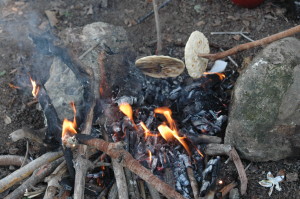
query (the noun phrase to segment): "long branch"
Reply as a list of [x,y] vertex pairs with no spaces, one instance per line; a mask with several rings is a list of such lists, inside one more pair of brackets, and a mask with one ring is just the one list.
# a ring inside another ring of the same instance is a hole
[[199,54],[200,57],[207,58],[213,61],[219,59],[235,54],[241,51],[249,49],[255,47],[267,44],[280,39],[293,35],[300,32],[300,25],[294,27],[279,33],[272,35],[256,41],[250,42],[236,46],[228,50],[221,52],[213,54]]
[[161,180],[157,177],[150,171],[141,165],[138,161],[134,159],[130,153],[125,150],[116,146],[119,144],[114,143],[110,143],[105,141],[101,139],[93,138],[89,136],[80,134],[75,135],[79,143],[94,147],[110,156],[111,158],[118,159],[123,166],[127,168],[131,171],[150,184],[158,191],[168,198],[180,199],[184,199],[184,197],[173,189],[172,187]]

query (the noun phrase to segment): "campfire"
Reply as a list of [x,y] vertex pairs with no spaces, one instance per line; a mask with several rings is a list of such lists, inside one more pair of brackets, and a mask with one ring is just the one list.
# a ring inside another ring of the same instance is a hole
[[[76,73],[78,79],[84,87],[86,105],[79,110],[75,102],[69,102],[74,115],[72,119],[66,118],[61,121],[43,84],[35,77],[27,76],[26,82],[13,87],[20,89],[26,89],[30,88],[33,98],[38,101],[44,113],[47,128],[45,139],[38,138],[30,132],[19,131],[13,132],[11,136],[17,139],[27,138],[40,141],[46,150],[57,151],[47,153],[18,170],[0,181],[0,192],[8,190],[14,185],[16,176],[21,175],[21,180],[29,176],[34,170],[39,168],[23,185],[9,194],[7,198],[19,197],[31,186],[33,179],[43,179],[48,176],[48,189],[39,191],[49,198],[56,196],[62,198],[72,195],[76,198],[82,198],[86,195],[97,197],[113,194],[118,194],[119,198],[142,198],[148,192],[152,198],[162,198],[161,194],[168,198],[192,198],[207,197],[217,194],[222,197],[227,194],[232,184],[224,190],[217,189],[224,183],[219,177],[219,173],[221,166],[221,155],[228,155],[234,160],[239,172],[241,184],[241,192],[245,191],[247,184],[243,167],[235,150],[230,146],[221,144],[223,135],[227,120],[229,98],[226,91],[232,87],[230,72],[217,73],[213,72],[206,72],[199,78],[193,80],[187,75],[179,75],[182,71],[182,61],[173,58],[171,63],[176,65],[176,70],[168,80],[168,73],[173,67],[164,68],[163,75],[159,75],[160,71],[155,64],[147,69],[147,58],[143,60],[142,72],[158,77],[163,79],[144,76],[139,84],[143,85],[137,95],[128,95],[113,93],[105,74],[109,72],[104,70],[105,51],[99,54],[98,60],[101,70],[101,82],[96,81],[92,70],[80,64],[62,48],[49,43],[55,54],[63,53],[62,57]],[[170,62],[166,56],[160,57],[151,56],[151,60]],[[40,38],[33,36],[34,43],[38,44]],[[26,192],[29,197],[37,193]],[[106,120],[99,120],[100,116]],[[5,185],[1,182],[10,182]],[[51,184],[55,181],[56,185]]]

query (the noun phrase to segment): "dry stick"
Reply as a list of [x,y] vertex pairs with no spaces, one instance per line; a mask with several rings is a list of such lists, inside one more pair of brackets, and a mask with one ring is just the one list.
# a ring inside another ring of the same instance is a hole
[[79,143],[94,147],[110,156],[112,158],[120,160],[122,165],[127,168],[131,171],[150,184],[157,190],[165,196],[168,197],[178,199],[184,199],[184,197],[173,189],[173,188],[164,182],[154,175],[152,174],[153,173],[141,165],[138,161],[134,159],[130,153],[123,149],[118,148],[116,143],[110,143],[100,139],[88,137],[81,134],[77,134],[75,135]]
[[126,168],[124,168],[125,175],[128,187],[129,194],[129,198],[140,198],[140,194],[138,189],[136,180],[134,178],[134,174],[133,174]]
[[24,161],[26,164],[29,163],[29,160],[24,158],[23,156],[11,155],[1,155],[0,158],[0,166],[8,166],[12,165],[17,166],[21,166]]
[[157,5],[156,0],[152,0],[154,13],[155,17],[156,30],[157,34],[157,45],[156,54],[159,55],[161,54],[162,48],[161,30],[160,29],[159,17]]
[[110,190],[107,198],[110,199],[117,199],[118,197],[118,192],[116,183],[114,183]]
[[[116,181],[117,192],[120,199],[121,198],[127,199],[129,198],[128,189],[126,178],[125,174],[124,169],[117,159],[112,159],[112,165],[114,173],[114,174]],[[109,139],[107,133],[107,129],[105,124],[104,127],[105,131],[103,132],[103,136],[106,141],[110,140]],[[116,143],[116,145],[121,145],[121,143],[119,142],[120,143]],[[121,147],[123,146],[119,146]]]
[[59,183],[59,182],[64,174],[67,170],[66,161],[63,161],[52,173],[51,175],[47,177],[44,181],[47,182],[47,188],[43,199],[53,199],[58,191],[58,190],[61,186]]
[[256,41],[250,42],[236,46],[226,51],[217,53],[215,54],[200,54],[198,55],[204,58],[207,58],[213,61],[219,59],[226,57],[230,55],[236,54],[238,52],[252,48],[258,46],[264,45],[283,38],[286,37],[293,35],[300,32],[300,25],[294,27],[279,33],[272,35]]
[[113,169],[116,181],[117,189],[119,198],[129,199],[128,198],[128,191],[126,179],[122,165],[119,163],[117,159],[112,159],[112,161]]
[[[75,168],[75,173],[76,171],[75,178],[74,197],[74,199],[80,199],[84,198],[85,180],[86,175],[87,171],[91,165],[89,165],[89,161],[88,161],[86,152],[87,146],[81,145],[80,145],[78,149],[78,155],[76,159]],[[92,126],[93,119],[94,113],[95,101],[93,101],[93,102],[88,113],[84,129],[81,134],[86,134],[86,135],[90,134]]]
[[57,159],[63,155],[63,153],[61,152],[49,152],[36,159],[23,167],[15,171],[11,174],[0,180],[0,193],[1,193],[15,184],[21,181],[33,173],[33,171],[43,165],[51,162]]
[[153,199],[161,199],[161,197],[157,190],[154,188],[153,187],[153,186],[148,183],[146,183],[148,189],[152,198]]
[[231,157],[236,167],[240,178],[241,184],[240,190],[242,195],[244,195],[246,193],[248,181],[247,176],[245,172],[244,167],[238,154],[234,147],[228,154]]
[[193,170],[191,167],[188,167],[187,169],[187,173],[190,181],[193,193],[195,199],[197,199],[199,195],[199,189],[198,184],[195,178]]
[[220,193],[220,196],[217,198],[224,198],[232,189],[238,185],[238,183],[234,181],[229,184],[223,187],[218,193]]
[[144,181],[142,180],[138,180],[138,185],[140,190],[141,196],[142,199],[146,199],[146,195],[145,190]]
[[26,190],[38,183],[40,182],[56,168],[63,160],[62,156],[61,158],[58,159],[52,162],[47,162],[37,170],[33,173],[33,175],[29,178],[20,186],[7,196],[3,199],[13,199],[22,197],[22,196]]
[[246,193],[248,181],[244,167],[237,152],[236,152],[235,148],[230,145],[220,144],[209,144],[206,146],[205,153],[205,154],[210,155],[223,155],[225,154],[229,156],[233,161],[237,169],[239,176],[241,184],[240,190],[242,195],[243,195]]
[[22,163],[21,167],[23,167],[26,163],[27,157],[28,159],[29,151],[29,142],[30,141],[26,140],[26,152],[24,157],[24,161]]

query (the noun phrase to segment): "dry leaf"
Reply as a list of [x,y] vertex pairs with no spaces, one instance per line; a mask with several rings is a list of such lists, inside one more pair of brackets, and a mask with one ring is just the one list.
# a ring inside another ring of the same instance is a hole
[[208,61],[208,59],[202,58],[198,56],[201,53],[208,53],[210,52],[209,48],[209,44],[207,39],[204,35],[204,34],[198,31],[194,31],[190,36],[186,44],[185,49],[185,62],[188,73],[192,78],[199,78],[205,71],[207,67]]

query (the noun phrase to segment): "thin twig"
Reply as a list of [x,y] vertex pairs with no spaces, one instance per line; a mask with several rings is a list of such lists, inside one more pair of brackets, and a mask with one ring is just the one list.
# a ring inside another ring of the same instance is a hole
[[25,164],[28,157],[29,151],[29,142],[30,141],[26,140],[26,151],[23,162],[22,163],[21,167],[23,167]]
[[195,199],[197,199],[199,195],[199,189],[198,184],[195,178],[193,169],[190,167],[187,168],[187,173],[190,181],[193,193]]
[[117,147],[116,143],[110,143],[103,140],[80,134],[76,134],[75,136],[79,143],[94,147],[110,156],[111,158],[118,159],[123,166],[127,168],[131,171],[150,184],[158,191],[164,195],[164,196],[173,198],[178,199],[184,199],[184,197],[177,192],[170,186],[164,182],[159,179],[159,178],[152,174],[153,173],[141,165],[138,161],[133,158],[132,155],[125,150],[121,148]]
[[229,184],[223,187],[218,193],[219,197],[218,195],[218,198],[224,198],[230,191],[231,190],[238,185],[238,183],[234,181]]
[[161,54],[162,48],[162,40],[161,36],[160,23],[158,11],[156,0],[152,0],[154,13],[155,17],[156,30],[157,34],[157,45],[156,54],[159,55]]
[[61,152],[49,152],[36,159],[23,167],[15,171],[11,174],[0,180],[0,193],[1,193],[15,184],[21,181],[30,175],[38,168],[45,164],[52,162],[62,156],[64,154]]
[[99,43],[96,43],[87,50],[81,55],[80,55],[78,59],[80,60],[84,58],[87,54],[98,46],[101,42],[97,42]]
[[[144,16],[139,18],[136,22],[138,23],[136,24],[140,24],[141,23],[154,14],[154,13],[153,9],[152,11],[148,13]],[[159,10],[164,7],[170,2],[173,0],[167,0],[161,4],[158,8],[158,10]]]
[[236,46],[226,51],[217,53],[215,54],[199,54],[200,57],[207,58],[214,61],[215,60],[223,58],[237,53],[241,51],[249,49],[255,47],[267,44],[280,39],[293,35],[300,32],[300,25],[294,27],[279,33],[272,35],[256,41],[250,42]]
[[[89,162],[87,158],[87,152],[86,154],[87,146],[80,145],[78,151],[79,153],[76,159],[75,170],[76,174],[75,175],[75,180],[74,195],[74,199],[80,199],[84,198],[85,178],[87,171],[90,167]],[[82,133],[87,135],[90,134],[92,126],[93,119],[94,113],[95,101],[93,101],[93,102],[88,113],[84,129]]]
[[[63,158],[62,157],[52,162],[46,162],[37,170],[35,170],[35,171],[31,177],[27,179],[24,183],[7,196],[6,195],[5,199],[9,199],[20,198],[24,193],[26,189],[28,189],[36,184],[40,182],[56,168],[63,160]],[[62,156],[62,152],[61,155]]]

